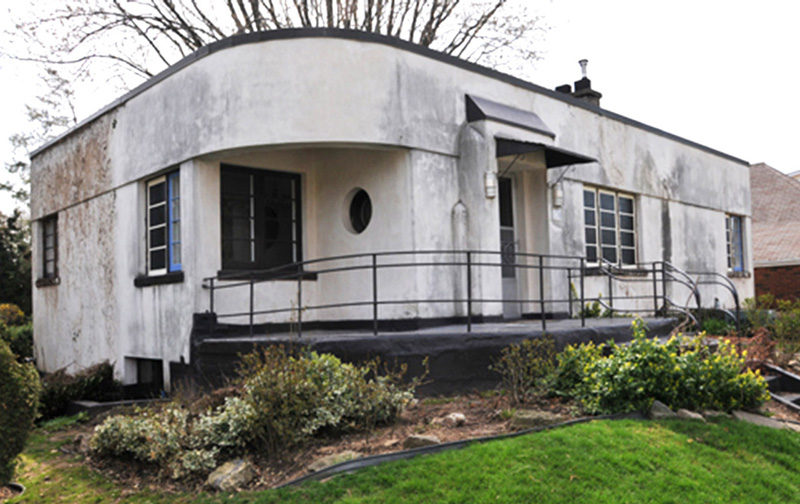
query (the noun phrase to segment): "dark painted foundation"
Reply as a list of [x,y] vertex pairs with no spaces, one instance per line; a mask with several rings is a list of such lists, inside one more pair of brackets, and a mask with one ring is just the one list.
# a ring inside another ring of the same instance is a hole
[[[321,353],[331,353],[347,362],[361,362],[377,357],[391,364],[407,364],[409,378],[421,375],[424,370],[422,363],[427,356],[429,367],[427,383],[418,390],[421,395],[448,394],[494,388],[499,384],[499,375],[489,370],[489,366],[505,346],[530,338],[542,336],[541,323],[532,321],[501,322],[474,324],[470,333],[461,325],[450,325],[404,332],[384,332],[377,336],[365,331],[304,331],[302,337],[288,333],[258,333],[250,338],[248,326],[217,326],[213,314],[197,314],[193,331],[191,365],[174,368],[173,382],[190,379],[204,386],[219,386],[225,383],[226,378],[234,376],[240,356],[267,345],[304,346]],[[628,341],[632,336],[630,319],[587,319],[585,327],[581,327],[581,320],[567,319],[549,321],[546,334],[554,337],[558,351],[569,344],[591,341],[599,343],[611,340],[618,342]],[[675,319],[647,319],[650,336],[665,336],[675,325]]]

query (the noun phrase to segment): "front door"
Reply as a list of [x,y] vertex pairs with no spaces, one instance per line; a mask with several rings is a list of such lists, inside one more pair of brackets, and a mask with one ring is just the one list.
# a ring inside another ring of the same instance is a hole
[[501,256],[502,268],[503,317],[509,319],[515,319],[521,316],[520,303],[511,301],[518,299],[517,273],[515,253],[517,249],[517,242],[515,230],[514,206],[513,202],[514,187],[513,178],[499,177],[498,182]]

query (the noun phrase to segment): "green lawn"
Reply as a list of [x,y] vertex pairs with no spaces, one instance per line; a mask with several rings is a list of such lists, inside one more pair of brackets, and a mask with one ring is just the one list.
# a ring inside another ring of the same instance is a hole
[[48,440],[52,433],[37,431],[24,454],[20,480],[29,488],[23,499],[9,502],[134,503],[180,503],[367,502],[447,502],[454,503],[515,502],[584,502],[588,503],[649,502],[748,502],[800,502],[800,434],[789,431],[776,431],[730,420],[709,424],[681,420],[653,422],[628,420],[624,421],[597,421],[443,453],[371,468],[322,483],[311,483],[295,489],[223,495],[179,495],[148,492],[131,493],[102,478],[55,449],[59,443]]

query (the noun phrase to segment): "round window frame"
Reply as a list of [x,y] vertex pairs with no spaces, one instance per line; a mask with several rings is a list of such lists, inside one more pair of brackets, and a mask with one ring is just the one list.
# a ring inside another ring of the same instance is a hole
[[[345,200],[343,219],[346,229],[353,234],[362,234],[369,226],[372,220],[373,212],[372,199],[367,191],[361,187],[354,187],[348,194]],[[363,203],[369,204],[369,212],[365,220],[363,218]],[[353,205],[357,204],[359,199],[361,199],[362,209],[356,209]],[[360,222],[355,219],[360,216],[362,219]],[[361,198],[362,193],[365,198]]]

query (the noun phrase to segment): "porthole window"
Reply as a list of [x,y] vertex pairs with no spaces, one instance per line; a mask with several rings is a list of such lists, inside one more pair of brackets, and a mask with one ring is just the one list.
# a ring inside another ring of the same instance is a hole
[[354,192],[350,201],[349,210],[349,222],[351,231],[358,234],[364,231],[367,227],[371,219],[372,213],[372,206],[370,197],[365,190],[359,188]]

